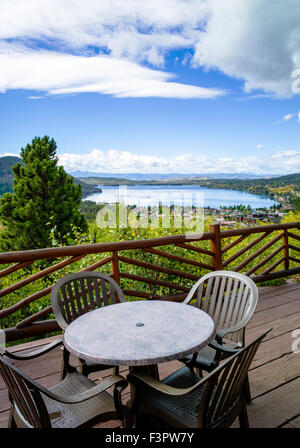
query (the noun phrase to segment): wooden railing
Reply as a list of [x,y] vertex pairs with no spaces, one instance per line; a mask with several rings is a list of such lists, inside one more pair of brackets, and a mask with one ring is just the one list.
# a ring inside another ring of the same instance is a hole
[[[182,301],[195,281],[207,272],[225,269],[244,273],[252,278],[256,283],[294,275],[300,273],[300,222],[235,229],[221,231],[219,224],[211,224],[209,231],[200,236],[184,235],[175,235],[152,239],[125,241],[32,250],[4,253],[0,253],[0,265],[4,266],[0,272],[0,326],[5,329],[7,341],[11,341],[58,330],[59,328],[53,317],[49,297],[53,284],[61,277],[71,272],[100,270],[113,276],[120,285],[128,299],[155,299]],[[19,323],[11,325],[10,321],[17,321]]]

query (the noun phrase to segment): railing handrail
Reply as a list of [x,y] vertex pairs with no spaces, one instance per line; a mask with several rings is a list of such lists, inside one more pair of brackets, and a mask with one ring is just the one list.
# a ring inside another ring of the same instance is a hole
[[[74,266],[75,271],[92,271],[105,266],[116,281],[122,284],[124,279],[129,279],[129,290],[127,284],[123,290],[128,297],[183,301],[191,285],[203,274],[202,269],[212,271],[226,269],[244,273],[249,276],[257,283],[264,281],[300,274],[300,247],[295,245],[300,241],[300,234],[289,229],[300,230],[300,222],[294,222],[225,230],[221,230],[220,223],[210,224],[209,231],[201,234],[191,234],[171,235],[157,238],[88,244],[0,253],[0,265],[11,265],[0,270],[0,278],[4,278],[31,265],[38,260],[63,259],[33,273],[29,268],[26,277],[12,283],[6,282],[0,292],[0,299],[17,291],[29,284],[46,277],[50,274],[70,266],[86,256],[94,254],[107,254],[91,259],[87,258],[87,263]],[[51,304],[20,321],[15,326],[5,329],[7,342],[30,336],[58,330],[58,324],[53,320],[44,320],[52,311]],[[17,312],[50,293],[53,285],[41,283],[40,287],[25,297],[20,294],[18,300],[0,310],[0,319],[5,318]],[[148,285],[147,289],[130,285],[131,281]],[[165,247],[173,245],[177,248],[182,248],[183,252],[173,251]],[[201,246],[190,243],[202,241],[206,243]],[[146,254],[152,254],[156,259],[146,258]],[[246,240],[249,235],[255,236],[248,241]],[[246,241],[246,245],[240,246],[241,241]],[[166,258],[172,262],[165,265]],[[179,268],[174,262],[181,263]],[[284,266],[280,271],[278,265]],[[165,246],[164,250],[156,249]],[[164,288],[157,291],[156,287]],[[140,252],[129,253],[135,250]],[[188,265],[192,270],[186,269]]]
[[49,259],[58,258],[62,256],[75,256],[83,254],[85,255],[97,253],[102,253],[118,251],[160,246],[191,241],[189,242],[212,239],[213,235],[213,232],[205,232],[200,236],[192,238],[191,234],[182,234],[149,239],[131,240],[111,242],[78,245],[74,246],[67,246],[29,250],[19,251],[0,253],[0,264],[15,262],[32,261],[43,259]]
[[[216,234],[212,231],[200,234],[196,234],[193,238],[193,234],[181,234],[148,239],[133,240],[77,245],[18,251],[0,253],[0,264],[7,264],[15,262],[35,261],[42,259],[50,259],[59,258],[65,256],[72,256],[93,254],[135,249],[141,249],[162,246],[172,244],[205,240],[212,240]],[[255,233],[288,229],[295,228],[300,228],[300,222],[288,223],[258,226],[220,231],[220,239],[240,235],[249,235]]]

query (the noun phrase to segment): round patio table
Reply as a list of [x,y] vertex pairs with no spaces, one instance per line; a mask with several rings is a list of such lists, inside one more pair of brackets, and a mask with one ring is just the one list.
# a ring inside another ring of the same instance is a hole
[[68,326],[64,335],[64,344],[68,351],[82,359],[108,365],[147,366],[173,360],[198,351],[212,340],[215,334],[214,323],[210,316],[196,307],[180,303],[154,300],[156,301],[134,301],[110,305],[89,312],[79,317]]

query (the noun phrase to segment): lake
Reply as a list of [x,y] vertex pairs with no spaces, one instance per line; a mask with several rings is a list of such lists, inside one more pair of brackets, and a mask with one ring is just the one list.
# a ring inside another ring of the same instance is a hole
[[267,197],[234,190],[212,189],[190,185],[173,186],[163,185],[133,185],[119,188],[118,186],[99,186],[103,192],[90,195],[84,199],[100,203],[110,203],[119,202],[119,197],[123,198],[128,205],[147,206],[158,205],[160,201],[163,205],[196,205],[201,207],[220,208],[221,206],[226,207],[243,204],[242,205],[246,206],[250,205],[253,209],[257,208],[270,207],[277,203]]

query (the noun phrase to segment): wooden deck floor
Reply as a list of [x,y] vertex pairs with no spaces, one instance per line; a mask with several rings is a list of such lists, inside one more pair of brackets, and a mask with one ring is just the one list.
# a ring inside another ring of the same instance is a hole
[[[282,286],[274,287],[260,288],[260,296],[257,309],[247,328],[246,338],[249,342],[268,328],[273,327],[272,331],[263,342],[252,364],[249,375],[253,400],[248,407],[250,426],[254,428],[273,428],[277,427],[292,428],[300,428],[300,353],[293,353],[292,348],[292,331],[300,328],[300,283],[290,282]],[[37,360],[16,362],[29,376],[35,379],[43,385],[49,387],[59,381],[62,351],[57,349]],[[1,378],[0,380],[0,427],[7,427],[9,406],[7,391]],[[10,351],[25,352],[41,346],[54,338],[49,338],[12,347]],[[159,365],[160,375],[163,378],[183,364],[176,361]],[[120,421],[111,421],[101,425],[105,427],[120,427]],[[128,371],[124,367],[121,371],[125,376]],[[109,375],[110,371],[104,371],[101,376]],[[96,373],[91,378],[96,379],[100,375]],[[239,426],[236,420],[232,427]],[[128,391],[124,398],[128,397]],[[300,342],[297,348],[300,349]]]

